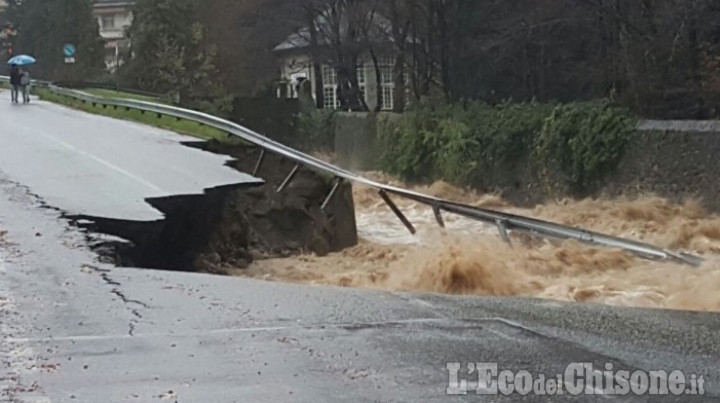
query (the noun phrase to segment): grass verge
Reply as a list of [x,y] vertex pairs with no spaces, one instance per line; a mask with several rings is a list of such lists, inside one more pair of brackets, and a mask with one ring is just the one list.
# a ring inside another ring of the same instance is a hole
[[[107,107],[85,103],[76,99],[56,94],[46,89],[36,88],[31,92],[43,100],[59,104],[90,113],[107,116],[114,118],[133,121],[161,128],[205,140],[216,140],[220,142],[231,144],[245,144],[239,137],[229,136],[226,132],[188,120],[177,119],[169,116],[160,117],[154,113],[143,113],[139,110],[131,109]],[[108,96],[115,91],[99,90],[91,90],[94,95]],[[144,100],[154,100],[147,97],[133,97],[133,99]],[[126,94],[125,98],[130,98],[130,94]],[[102,95],[96,91],[102,91]]]

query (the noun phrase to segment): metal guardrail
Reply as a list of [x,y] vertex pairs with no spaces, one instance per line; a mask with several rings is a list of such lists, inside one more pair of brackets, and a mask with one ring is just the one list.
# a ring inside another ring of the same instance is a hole
[[121,87],[115,84],[90,82],[76,81],[74,82],[58,82],[52,83],[57,86],[68,89],[84,90],[89,89],[97,89],[121,92],[124,93],[156,99],[160,99],[162,96],[161,94]]
[[[656,247],[645,243],[555,223],[463,204],[405,189],[376,182],[281,144],[235,123],[201,112],[155,103],[130,99],[108,98],[96,96],[80,91],[64,88],[45,82],[37,81],[36,85],[45,87],[53,93],[73,98],[83,102],[118,108],[134,109],[194,121],[227,132],[264,149],[256,166],[255,175],[261,165],[266,151],[274,152],[295,162],[295,167],[277,191],[281,191],[290,182],[301,167],[307,167],[333,175],[336,179],[335,185],[323,204],[326,206],[343,180],[375,188],[379,191],[380,195],[411,233],[415,233],[415,228],[388,196],[394,195],[412,200],[426,205],[432,208],[439,225],[444,226],[442,212],[451,213],[497,226],[501,236],[510,243],[508,231],[516,231],[539,237],[562,240],[573,239],[586,244],[621,249],[644,258],[659,260],[671,260],[695,266],[700,265],[704,260],[699,256]],[[7,77],[0,76],[0,81],[7,81]]]

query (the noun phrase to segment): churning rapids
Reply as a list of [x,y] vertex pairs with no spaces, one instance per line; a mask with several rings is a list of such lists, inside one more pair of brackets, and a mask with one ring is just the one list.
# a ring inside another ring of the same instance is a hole
[[[397,291],[416,291],[487,296],[521,296],[590,303],[720,312],[720,216],[708,214],[696,200],[676,205],[660,198],[650,196],[633,200],[604,200],[562,201],[527,209],[514,208],[497,197],[462,191],[440,182],[417,191],[471,204],[554,221],[620,236],[637,239],[659,246],[696,252],[707,260],[701,268],[695,268],[673,263],[646,261],[616,250],[594,248],[571,241],[560,243],[514,237],[512,247],[501,240],[495,227],[446,214],[446,231],[439,228],[429,207],[398,198],[394,199],[418,229],[418,235],[412,237],[373,190],[356,186],[354,191],[358,229],[362,241],[357,247],[325,257],[308,256],[260,261],[238,274],[273,281],[375,288]],[[375,175],[375,179],[392,183],[391,178]]]

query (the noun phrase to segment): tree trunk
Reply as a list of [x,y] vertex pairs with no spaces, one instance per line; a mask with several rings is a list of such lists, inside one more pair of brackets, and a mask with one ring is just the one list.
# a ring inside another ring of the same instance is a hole
[[370,53],[374,68],[375,72],[376,98],[376,105],[374,109],[375,112],[379,112],[382,108],[382,83],[381,70],[379,64],[378,58],[373,49],[371,48]]
[[324,86],[322,72],[322,63],[319,56],[318,35],[315,23],[317,16],[315,12],[312,9],[308,8],[306,12],[307,14],[307,21],[310,34],[310,63],[312,67],[312,72],[315,78],[315,85],[314,89],[315,97],[315,103],[317,108],[324,108],[325,101],[324,100]]
[[393,96],[394,100],[393,107],[393,111],[400,113],[404,111],[406,107],[406,95],[405,64],[405,56],[403,52],[399,52],[396,56],[395,60],[393,77],[394,81]]

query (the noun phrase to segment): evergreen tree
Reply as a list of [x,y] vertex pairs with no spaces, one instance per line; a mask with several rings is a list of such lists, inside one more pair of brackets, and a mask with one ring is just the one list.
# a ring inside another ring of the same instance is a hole
[[185,103],[194,98],[216,96],[222,91],[215,81],[216,69],[214,63],[216,48],[206,40],[206,29],[197,17],[202,0],[137,0],[134,11],[134,20],[129,32],[132,50],[134,56],[126,72],[135,85],[142,89],[155,92],[172,93],[179,97],[179,103]]

